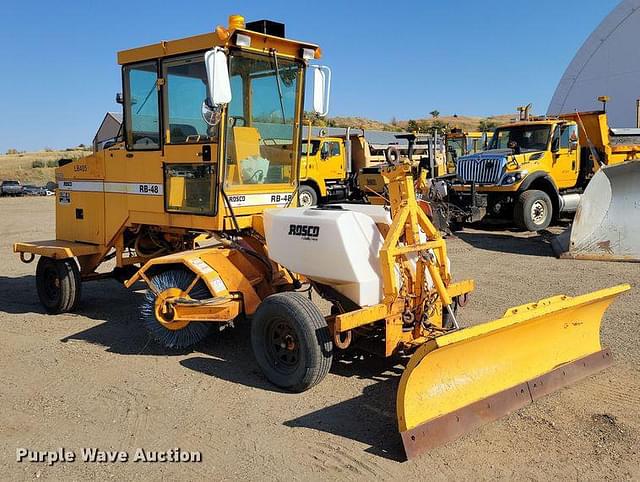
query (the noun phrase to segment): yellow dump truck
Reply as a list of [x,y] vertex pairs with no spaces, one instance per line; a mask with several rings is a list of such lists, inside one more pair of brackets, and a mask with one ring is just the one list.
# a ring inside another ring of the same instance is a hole
[[[440,149],[436,148],[432,136],[409,133],[391,134],[385,143],[372,143],[363,129],[357,128],[345,128],[343,133],[334,133],[325,136],[323,131],[317,136],[309,136],[302,142],[302,153],[300,169],[300,185],[298,189],[298,198],[300,206],[312,206],[320,202],[349,200],[360,201],[366,200],[373,194],[372,201],[376,198],[375,194],[382,194],[386,185],[380,173],[382,167],[403,161],[411,162],[415,166],[414,175],[419,171],[418,166],[422,165],[440,175],[446,173],[443,138],[438,142]],[[430,166],[430,158],[434,158],[434,166]]]
[[640,152],[640,144],[635,144],[635,138],[626,143],[624,136],[614,136],[608,125],[606,112],[600,111],[564,114],[557,117],[530,117],[527,109],[522,109],[519,121],[496,128],[486,151],[459,157],[456,164],[456,180],[451,195],[451,202],[462,210],[457,211],[461,222],[475,222],[487,217],[510,219],[518,226],[529,231],[538,231],[544,229],[563,212],[575,212],[585,188],[595,173],[603,166],[615,165],[635,158]]

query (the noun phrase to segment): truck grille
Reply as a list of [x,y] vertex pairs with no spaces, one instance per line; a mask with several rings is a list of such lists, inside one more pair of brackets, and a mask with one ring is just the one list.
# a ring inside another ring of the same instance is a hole
[[457,163],[457,177],[467,183],[496,184],[500,179],[506,167],[506,160],[503,158],[474,158],[470,159],[459,159]]

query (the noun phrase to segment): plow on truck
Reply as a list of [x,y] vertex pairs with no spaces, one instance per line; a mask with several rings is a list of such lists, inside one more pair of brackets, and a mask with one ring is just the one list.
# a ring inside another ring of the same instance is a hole
[[[36,273],[37,294],[49,314],[73,311],[79,305],[82,283],[110,276],[123,280],[127,288],[142,281],[148,290],[139,312],[141,323],[158,342],[169,348],[189,348],[213,331],[228,328],[247,319],[251,322],[251,343],[257,364],[273,384],[291,391],[304,391],[320,383],[329,371],[335,354],[363,346],[382,357],[409,356],[397,393],[398,426],[409,458],[610,364],[612,355],[600,346],[600,322],[606,308],[628,284],[576,297],[558,296],[509,309],[502,318],[461,330],[457,317],[474,285],[472,281],[454,281],[444,240],[417,203],[410,165],[400,164],[381,168],[389,194],[389,205],[337,205],[315,208],[288,207],[296,202],[304,105],[303,84],[306,71],[313,72],[314,111],[327,112],[330,73],[326,67],[309,65],[321,53],[315,45],[285,38],[284,25],[268,21],[245,23],[241,16],[232,16],[228,27],[217,27],[216,32],[120,52],[123,80],[124,142],[57,168],[56,240],[16,243],[14,249],[26,263],[38,258]],[[325,317],[304,293],[312,288],[332,305],[331,315]],[[116,264],[112,272],[97,270],[109,260]],[[210,238],[210,246],[197,246],[204,236]]]

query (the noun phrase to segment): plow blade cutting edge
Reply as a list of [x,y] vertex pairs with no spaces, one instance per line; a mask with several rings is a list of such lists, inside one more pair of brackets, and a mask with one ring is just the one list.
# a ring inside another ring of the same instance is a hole
[[628,161],[621,164],[604,167],[597,172],[589,183],[580,202],[571,228],[552,240],[552,246],[557,256],[566,258],[617,261],[640,261],[640,196],[640,161]]
[[412,356],[401,378],[397,396],[397,410],[398,424],[408,458],[454,439],[474,428],[524,406],[553,391],[608,366],[612,361],[609,351],[600,347],[600,327],[602,315],[615,297],[631,288],[626,284],[618,286],[575,297],[557,296],[509,309],[502,318],[441,336],[421,346]]

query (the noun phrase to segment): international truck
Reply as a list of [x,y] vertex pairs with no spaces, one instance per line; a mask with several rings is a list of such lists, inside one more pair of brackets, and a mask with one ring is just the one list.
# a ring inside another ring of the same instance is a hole
[[456,180],[452,185],[450,201],[460,209],[455,210],[459,222],[476,222],[488,217],[512,220],[516,226],[529,231],[541,231],[562,213],[575,212],[584,190],[592,177],[601,167],[616,164],[635,159],[640,152],[640,145],[636,136],[621,135],[609,127],[605,111],[577,112],[564,114],[557,117],[531,117],[527,108],[522,108],[518,121],[496,128],[486,151],[474,153],[458,158],[456,165]]

